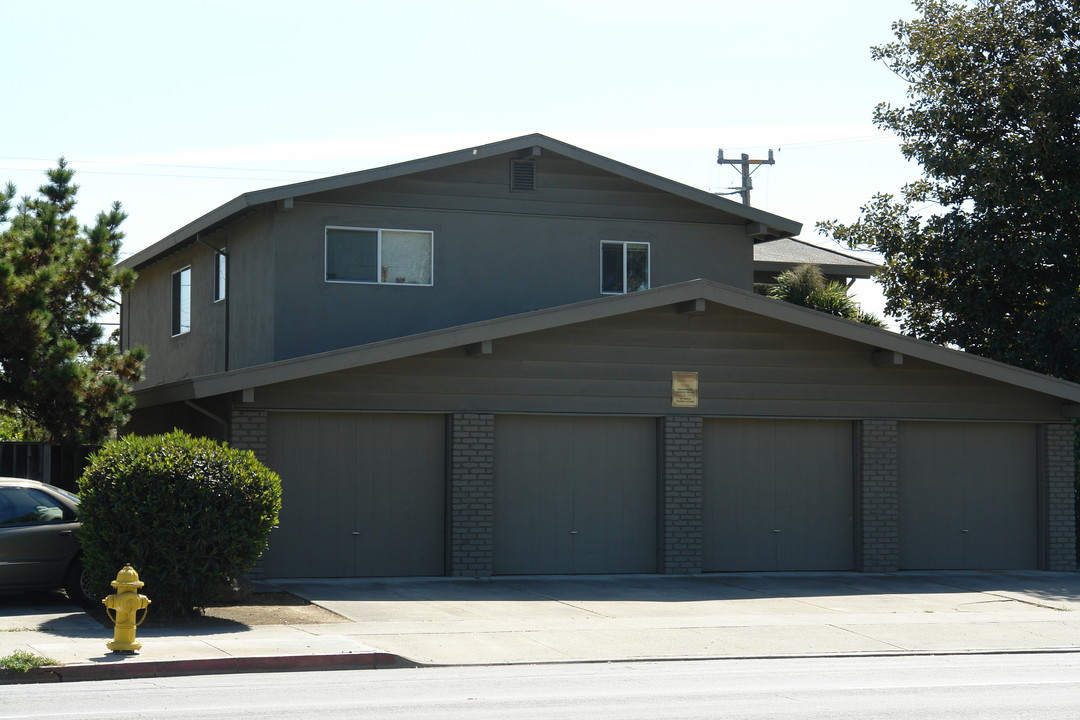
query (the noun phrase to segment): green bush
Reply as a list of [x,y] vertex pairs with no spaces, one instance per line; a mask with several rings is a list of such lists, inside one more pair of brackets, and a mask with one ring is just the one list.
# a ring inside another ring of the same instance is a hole
[[16,672],[26,673],[31,670],[46,666],[55,666],[61,664],[56,660],[27,651],[17,649],[8,655],[0,658],[0,669]]
[[127,436],[108,443],[94,455],[79,481],[81,534],[84,561],[92,586],[102,588],[102,597],[113,591],[109,584],[126,562],[132,564],[145,584],[143,592],[153,600],[150,609],[157,618],[194,614],[221,595],[228,586],[253,566],[266,546],[268,534],[277,523],[281,494],[280,479],[249,452],[236,450],[216,442],[175,431],[166,435],[143,437]]

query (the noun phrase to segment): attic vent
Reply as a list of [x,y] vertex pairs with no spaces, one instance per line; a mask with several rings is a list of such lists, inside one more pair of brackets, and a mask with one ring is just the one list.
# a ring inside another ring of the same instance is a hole
[[510,190],[515,192],[534,191],[536,187],[535,183],[536,175],[535,162],[527,160],[511,160]]

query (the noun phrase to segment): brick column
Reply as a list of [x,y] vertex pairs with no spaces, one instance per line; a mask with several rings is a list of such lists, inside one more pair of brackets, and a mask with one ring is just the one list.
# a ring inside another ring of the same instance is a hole
[[[233,409],[230,416],[229,430],[229,445],[233,448],[243,450],[251,450],[260,462],[267,463],[267,448],[268,416],[266,410],[256,409]],[[263,555],[255,564],[246,574],[249,579],[263,579],[266,575],[263,565]]]
[[703,470],[703,421],[701,417],[682,416],[662,418],[661,508],[660,537],[661,571],[668,574],[702,573],[703,537],[702,500]]
[[863,572],[893,572],[899,570],[899,497],[898,476],[899,472],[898,447],[899,437],[898,422],[894,420],[864,420],[856,423],[857,470],[856,485],[856,570]]
[[232,409],[229,433],[229,443],[233,448],[251,450],[260,461],[265,463],[267,459],[267,430],[268,422],[266,410],[256,409]]
[[494,415],[488,414],[463,413],[451,415],[449,433],[450,460],[448,537],[449,549],[448,571],[451,576],[483,577],[492,575],[494,564],[494,462],[495,440]]
[[1044,491],[1043,489],[1044,537],[1043,565],[1046,570],[1071,571],[1077,570],[1075,511],[1074,427],[1070,424],[1043,425],[1040,444],[1042,456]]

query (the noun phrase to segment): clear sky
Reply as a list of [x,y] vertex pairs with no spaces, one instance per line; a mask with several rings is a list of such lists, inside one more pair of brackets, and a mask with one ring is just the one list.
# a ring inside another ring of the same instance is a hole
[[[0,0],[4,40],[0,46],[7,82],[0,108],[0,178],[31,194],[59,155],[67,157],[81,186],[78,214],[83,222],[118,199],[127,211],[125,251],[134,253],[243,192],[407,160],[536,131],[696,187],[717,191],[739,184],[735,168],[716,165],[717,150],[763,158],[773,148],[777,162],[755,174],[752,205],[804,223],[803,239],[827,244],[812,228],[824,219],[853,220],[874,191],[894,191],[919,173],[900,156],[895,138],[876,129],[870,119],[877,102],[904,103],[905,84],[870,56],[870,46],[892,40],[891,22],[916,16],[909,0],[672,0],[645,2],[634,0],[350,0],[225,0],[176,3],[56,0],[39,3]],[[871,289],[859,287],[865,306],[877,310],[881,301]]]

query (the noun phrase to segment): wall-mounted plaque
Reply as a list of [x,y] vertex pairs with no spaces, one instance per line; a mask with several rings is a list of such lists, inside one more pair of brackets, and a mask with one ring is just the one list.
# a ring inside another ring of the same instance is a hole
[[672,407],[698,407],[698,373],[690,371],[672,371]]

